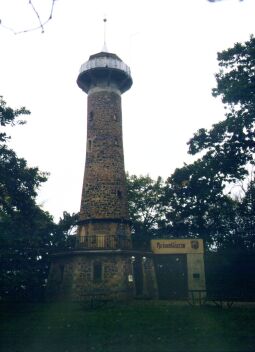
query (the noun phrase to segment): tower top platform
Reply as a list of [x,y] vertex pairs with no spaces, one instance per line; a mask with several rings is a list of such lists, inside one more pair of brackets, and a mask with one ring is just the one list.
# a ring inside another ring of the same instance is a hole
[[107,52],[101,52],[90,56],[88,61],[81,66],[77,81],[78,86],[87,93],[94,87],[113,87],[118,89],[122,94],[126,91],[131,87],[133,82],[132,80],[130,68],[115,54]]

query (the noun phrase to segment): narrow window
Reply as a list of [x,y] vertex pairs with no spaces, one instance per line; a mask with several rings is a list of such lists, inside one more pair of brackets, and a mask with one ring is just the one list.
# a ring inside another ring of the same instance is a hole
[[122,197],[122,192],[119,190],[117,190],[117,195],[120,200]]
[[114,119],[112,120],[117,121],[117,117],[114,113],[113,118]]
[[88,140],[88,150],[91,151],[92,149],[92,141],[90,140]]
[[118,140],[119,139],[115,138],[114,143],[117,147],[118,145]]
[[198,273],[193,273],[193,278],[195,279],[199,279],[200,278],[200,274]]
[[92,121],[93,121],[94,116],[94,112],[92,111],[90,111],[89,116],[89,120]]
[[102,280],[102,271],[103,273],[102,267],[102,263],[100,262],[94,262],[93,267],[93,281],[96,282],[101,282]]

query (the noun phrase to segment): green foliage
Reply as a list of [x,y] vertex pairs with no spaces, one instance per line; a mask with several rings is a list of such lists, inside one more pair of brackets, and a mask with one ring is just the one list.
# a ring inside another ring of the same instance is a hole
[[213,125],[211,129],[201,128],[188,143],[190,154],[199,156],[197,160],[191,164],[177,169],[167,180],[165,185],[161,182],[157,182],[145,177],[136,178],[134,175],[129,182],[130,211],[136,236],[141,233],[148,237],[155,234],[179,237],[199,237],[204,239],[208,248],[221,249],[231,248],[251,250],[255,246],[254,227],[255,202],[254,189],[254,182],[250,183],[248,190],[243,199],[235,200],[226,192],[226,187],[230,187],[234,183],[241,182],[247,178],[249,167],[254,163],[255,145],[255,40],[251,35],[249,42],[235,44],[233,47],[218,54],[220,70],[216,76],[217,86],[213,91],[214,97],[220,97],[225,105],[226,112],[225,119]]
[[[27,115],[31,113],[24,107],[22,107],[18,109],[12,109],[10,106],[9,108],[1,95],[0,97],[0,126],[5,127],[8,125],[15,126],[13,125],[25,124],[25,120],[17,120],[17,118],[21,115]],[[9,138],[6,133],[7,132],[0,132],[0,142],[4,142]]]
[[[28,224],[35,208],[35,199],[37,195],[37,190],[41,183],[47,180],[45,173],[40,173],[38,168],[29,168],[25,160],[17,157],[14,151],[9,149],[6,145],[0,145],[0,232],[1,234],[5,233],[5,226],[8,226],[8,233],[12,232],[16,236],[24,230]],[[13,224],[10,229],[9,224]]]
[[[36,168],[28,167],[26,160],[22,158],[18,158],[15,152],[8,147],[6,143],[10,138],[5,131],[0,133],[0,232],[1,236],[18,237],[23,235],[27,236],[34,232],[34,224],[35,213],[42,212],[36,205],[35,201],[37,194],[37,190],[41,183],[47,181],[47,174],[41,172]],[[24,107],[15,110],[6,106],[6,102],[0,97],[0,123],[2,127],[12,126],[26,123],[22,120],[17,120],[19,115],[30,114]]]
[[217,54],[220,68],[220,72],[216,74],[217,88],[213,89],[213,94],[215,97],[220,96],[227,110],[226,115],[224,120],[212,126],[211,130],[200,129],[189,142],[189,153],[194,155],[202,151],[205,153],[201,160],[206,164],[210,165],[214,170],[215,176],[229,182],[244,179],[247,175],[247,164],[254,164],[255,142],[254,144],[255,122],[255,39],[251,36],[249,41],[242,44],[237,42],[234,47]]
[[0,295],[2,299],[15,300],[37,300],[42,298],[43,290],[48,273],[49,261],[48,257],[50,253],[52,245],[51,240],[51,235],[54,225],[51,217],[37,207],[34,207],[32,214],[29,217],[30,221],[26,221],[24,226],[21,216],[18,221],[22,226],[23,232],[12,232],[13,228],[13,223],[16,227],[16,218],[5,226],[5,234],[0,236],[0,242],[1,246],[0,251]]
[[165,211],[162,199],[164,192],[164,183],[161,177],[158,177],[156,181],[148,176],[137,176],[133,175],[129,176],[127,173],[127,185],[128,191],[129,213],[132,223],[132,231],[134,235],[135,244],[138,246],[147,246],[151,236],[163,233],[165,220]]
[[52,251],[60,251],[67,250],[71,248],[74,248],[76,231],[77,227],[77,222],[79,217],[79,213],[74,213],[70,214],[67,212],[63,212],[63,217],[59,220],[58,224],[55,224],[54,231],[53,230],[52,244],[53,246]]
[[168,230],[174,237],[198,237],[204,239],[208,246],[215,245],[218,240],[226,235],[226,231],[228,231],[228,219],[235,206],[235,202],[230,198],[223,194],[223,186],[219,180],[213,177],[211,170],[205,167],[201,161],[197,161],[192,164],[186,165],[180,169],[176,169],[172,176],[168,178],[166,185],[165,196],[164,202],[167,208],[166,216],[168,223]]
[[[48,274],[50,254],[56,250],[65,249],[70,245],[71,237],[68,236],[70,227],[73,227],[77,216],[64,213],[58,224],[54,223],[52,217],[46,212],[41,209],[36,203],[37,192],[41,184],[47,180],[47,173],[40,172],[38,168],[29,167],[25,159],[17,157],[16,153],[8,147],[7,143],[10,138],[2,128],[0,135],[0,298],[12,300],[37,300],[42,298],[45,284]],[[17,120],[20,115],[30,114],[24,107],[15,110],[7,106],[5,101],[0,97],[0,125],[5,129],[8,125],[13,126],[26,123],[22,120]]]
[[209,247],[224,248],[242,248],[251,249],[254,245],[254,234],[248,235],[253,225],[249,219],[253,218],[250,212],[254,210],[254,200],[250,201],[249,208],[246,199],[251,191],[250,187],[244,199],[240,201],[234,200],[226,193],[226,186],[243,180],[247,177],[249,165],[254,164],[255,146],[254,140],[255,134],[255,54],[255,40],[252,36],[249,41],[242,44],[238,43],[231,48],[218,54],[220,72],[216,74],[217,88],[213,89],[213,95],[221,97],[226,109],[225,119],[213,125],[211,129],[207,130],[203,128],[199,130],[188,143],[190,154],[201,156],[194,163],[175,170],[173,174],[167,181],[167,187],[165,203],[168,207],[167,217],[169,231],[178,236],[197,236],[203,238]]
[[204,239],[207,248],[211,250],[253,250],[255,245],[254,228],[255,205],[254,182],[250,184],[243,199],[234,199],[224,192],[224,187],[222,183],[210,176],[208,169],[204,168],[202,164],[198,161],[179,169],[176,169],[172,176],[164,183],[161,178],[155,181],[148,176],[127,176],[130,215],[134,242],[135,247],[149,248],[149,243],[152,237],[199,238]]

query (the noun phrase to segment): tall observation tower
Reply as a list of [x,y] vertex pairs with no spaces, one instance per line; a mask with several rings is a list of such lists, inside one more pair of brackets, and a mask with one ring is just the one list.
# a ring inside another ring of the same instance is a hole
[[90,299],[92,297],[113,297],[119,299],[124,299],[138,295],[143,296],[157,297],[157,286],[152,253],[133,249],[132,247],[125,176],[122,131],[122,118],[121,95],[133,85],[129,67],[116,55],[105,50],[90,57],[81,67],[77,81],[78,86],[87,94],[87,130],[86,159],[77,236],[74,246],[66,251],[53,254],[48,283],[48,297],[78,300]]
[[122,121],[121,94],[128,90],[132,84],[130,69],[116,54],[105,52],[100,53],[90,56],[89,60],[82,65],[77,81],[78,86],[88,95],[87,102],[87,137],[86,160],[80,212],[79,231],[79,246],[83,243],[85,247],[112,248],[131,248],[130,233],[125,176],[122,131]]

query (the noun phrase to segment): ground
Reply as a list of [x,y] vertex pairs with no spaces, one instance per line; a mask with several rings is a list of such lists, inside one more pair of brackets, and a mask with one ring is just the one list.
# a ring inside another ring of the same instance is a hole
[[97,306],[92,309],[89,305],[82,304],[46,303],[5,305],[1,303],[0,328],[0,351],[7,352],[100,352],[161,352],[166,351],[205,352],[237,352],[255,351],[255,304],[235,304],[230,309],[226,307],[222,308],[214,306],[190,306],[185,302],[153,301],[134,301],[126,303],[108,303],[102,306]]

